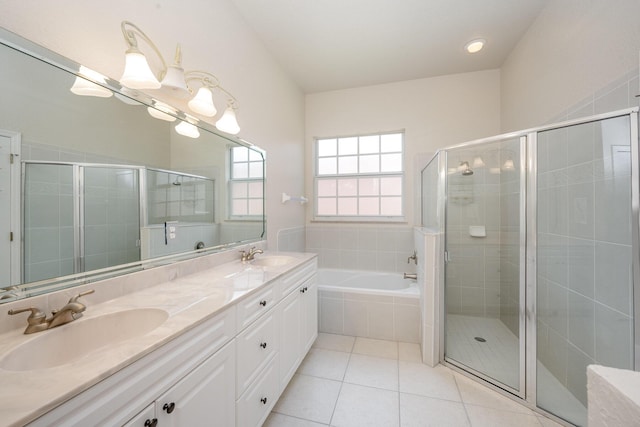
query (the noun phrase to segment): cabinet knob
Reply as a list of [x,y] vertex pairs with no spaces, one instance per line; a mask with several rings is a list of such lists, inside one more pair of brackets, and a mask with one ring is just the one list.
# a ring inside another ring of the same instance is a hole
[[175,407],[175,403],[173,402],[169,403],[165,403],[162,409],[166,411],[169,415],[170,414],[174,411]]
[[267,345],[267,343],[265,342],[261,343],[260,342],[260,347],[263,347],[261,348],[266,349]]
[[304,289],[305,292],[308,291],[308,287],[305,286]]
[[267,397],[264,397],[259,400],[264,404],[267,404]]
[[259,302],[260,305],[264,307],[266,306],[267,302],[266,300],[263,300]]
[[301,288],[300,291],[301,293],[305,293],[305,288]]
[[145,427],[156,427],[158,422],[159,421],[155,418],[151,420],[149,419],[147,419],[144,424]]

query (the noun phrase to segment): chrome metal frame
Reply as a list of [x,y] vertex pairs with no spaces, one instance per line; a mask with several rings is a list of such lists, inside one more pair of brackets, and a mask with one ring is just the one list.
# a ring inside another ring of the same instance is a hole
[[526,348],[526,327],[527,323],[526,312],[526,267],[527,217],[527,161],[528,151],[527,136],[521,136],[519,145],[520,149],[519,170],[520,174],[519,203],[519,278],[519,334],[518,338],[519,342],[519,385],[518,396],[523,399],[526,399]]
[[633,286],[634,316],[634,331],[633,335],[634,341],[633,356],[634,369],[640,372],[640,187],[640,148],[638,112],[630,113],[631,149],[631,159],[632,163],[631,180],[632,223],[632,256]]
[[520,138],[526,150],[521,150],[520,163],[527,166],[521,172],[521,181],[520,218],[521,222],[520,239],[521,249],[520,258],[522,267],[520,272],[521,308],[520,314],[521,330],[523,323],[525,340],[521,340],[521,383],[524,387],[522,396],[509,390],[496,380],[465,366],[460,366],[445,357],[446,317],[444,294],[446,276],[444,272],[445,244],[444,239],[441,250],[442,268],[441,302],[442,312],[440,316],[440,362],[467,376],[476,377],[491,388],[518,401],[524,398],[524,404],[537,412],[545,415],[564,425],[571,425],[564,420],[537,406],[537,327],[536,323],[537,309],[537,172],[538,168],[537,149],[537,136],[540,132],[618,117],[630,116],[632,173],[631,171],[633,276],[634,321],[634,369],[640,372],[640,152],[639,107],[630,108],[552,124],[529,129],[476,140],[446,148],[439,151],[443,160],[440,171],[442,210],[441,224],[445,228],[446,214],[446,185],[447,175],[446,162],[448,151],[513,138]]

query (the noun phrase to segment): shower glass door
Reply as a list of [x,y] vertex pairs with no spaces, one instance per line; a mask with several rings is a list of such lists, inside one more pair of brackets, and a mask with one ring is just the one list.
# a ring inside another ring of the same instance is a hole
[[539,132],[537,136],[537,210],[536,235],[537,245],[535,278],[537,291],[536,392],[537,406],[582,427],[587,424],[587,365],[596,364],[633,370],[633,324],[632,211],[631,205],[632,129],[637,128],[634,115],[628,114]]
[[448,362],[489,381],[519,396],[524,397],[524,340],[523,291],[524,271],[519,267],[524,264],[524,228],[525,138],[515,137],[469,145],[447,151],[445,287],[445,358]]

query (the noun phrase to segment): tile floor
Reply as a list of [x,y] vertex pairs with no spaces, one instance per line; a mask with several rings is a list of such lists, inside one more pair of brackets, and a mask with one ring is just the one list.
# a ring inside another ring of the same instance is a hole
[[270,427],[295,427],[332,426],[341,427],[378,426],[389,427],[432,426],[443,427],[447,426],[492,427],[508,426],[529,427],[556,427],[560,425],[497,393],[443,366],[431,368],[421,363],[419,345],[321,333],[263,426]]

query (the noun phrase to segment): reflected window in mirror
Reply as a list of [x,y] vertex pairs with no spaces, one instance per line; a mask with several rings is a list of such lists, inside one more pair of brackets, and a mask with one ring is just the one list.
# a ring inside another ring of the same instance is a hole
[[229,192],[230,196],[229,219],[236,219],[257,220],[261,219],[263,214],[264,178],[264,161],[262,155],[258,151],[250,149],[247,147],[230,147],[229,153],[230,163]]

